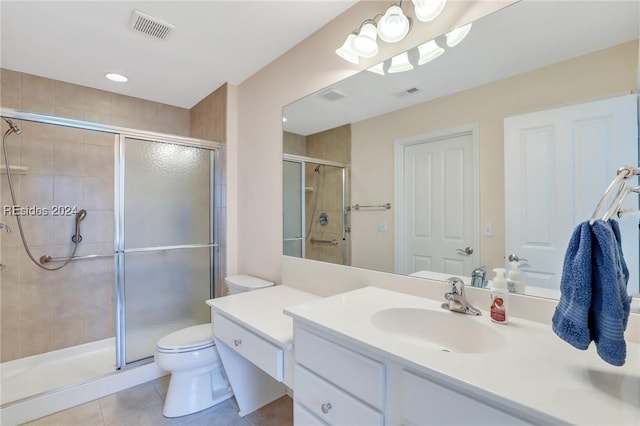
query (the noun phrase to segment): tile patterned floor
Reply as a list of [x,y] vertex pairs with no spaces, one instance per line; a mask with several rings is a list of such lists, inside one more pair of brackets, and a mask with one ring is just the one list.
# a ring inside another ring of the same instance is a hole
[[215,426],[293,426],[293,404],[291,398],[285,396],[244,417],[238,416],[238,409],[233,398],[223,402],[211,408],[191,415],[170,419],[162,416],[162,408],[168,385],[169,375],[157,380],[134,387],[33,421],[24,425],[29,426]]

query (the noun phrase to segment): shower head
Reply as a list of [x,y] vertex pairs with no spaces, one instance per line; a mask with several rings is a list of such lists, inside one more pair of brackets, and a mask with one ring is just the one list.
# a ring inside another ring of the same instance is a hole
[[87,214],[87,212],[85,209],[81,209],[76,215],[76,224],[78,224],[83,220],[84,220]]
[[319,164],[315,167],[314,171],[315,173],[319,173],[320,171],[320,167],[323,165]]
[[12,121],[4,117],[2,117],[9,126],[11,131],[13,131],[16,135],[20,135],[22,132],[22,130]]

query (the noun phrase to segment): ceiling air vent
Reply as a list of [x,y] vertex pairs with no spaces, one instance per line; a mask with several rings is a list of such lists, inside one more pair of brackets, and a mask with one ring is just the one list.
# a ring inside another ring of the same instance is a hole
[[421,91],[421,89],[414,87],[404,90],[401,91],[394,94],[397,97],[403,97],[414,94],[420,91]]
[[336,101],[343,98],[347,96],[346,94],[340,91],[333,89],[329,89],[319,93],[318,97],[319,96],[330,101]]
[[158,39],[165,40],[169,34],[176,27],[174,25],[135,9],[134,9],[132,13],[129,25],[132,30],[139,32]]

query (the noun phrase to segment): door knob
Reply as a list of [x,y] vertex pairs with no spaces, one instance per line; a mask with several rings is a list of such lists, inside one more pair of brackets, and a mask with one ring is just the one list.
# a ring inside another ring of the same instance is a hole
[[462,255],[468,256],[474,253],[473,249],[471,247],[467,247],[464,249],[456,249],[456,252]]
[[528,259],[522,258],[521,258],[516,254],[511,254],[507,256],[509,257],[508,258],[509,262],[513,262],[513,261],[517,262],[522,261],[528,261]]

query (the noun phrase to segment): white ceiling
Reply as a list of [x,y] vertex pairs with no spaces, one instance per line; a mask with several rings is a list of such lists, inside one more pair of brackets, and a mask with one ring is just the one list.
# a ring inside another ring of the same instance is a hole
[[[431,62],[407,72],[382,76],[365,71],[331,86],[348,96],[336,101],[329,101],[320,96],[324,91],[311,95],[286,107],[284,112],[287,119],[285,130],[298,134],[307,135],[349,123],[356,122],[511,76],[639,38],[640,2],[612,0],[556,1],[524,0],[476,21],[466,39],[456,47],[446,48],[443,35],[435,40],[447,50],[443,55]],[[420,90],[410,95],[402,92],[414,87]],[[410,57],[417,55],[414,49],[409,51]]]
[[[357,0],[220,1],[15,1],[2,0],[0,4],[1,24],[1,44],[0,65],[4,68],[150,100],[185,108],[190,108],[225,82],[239,84],[350,7]],[[128,24],[134,8],[177,26],[164,41],[131,31]],[[130,82],[123,84],[109,82],[103,75],[108,72],[116,72],[127,76]]]

